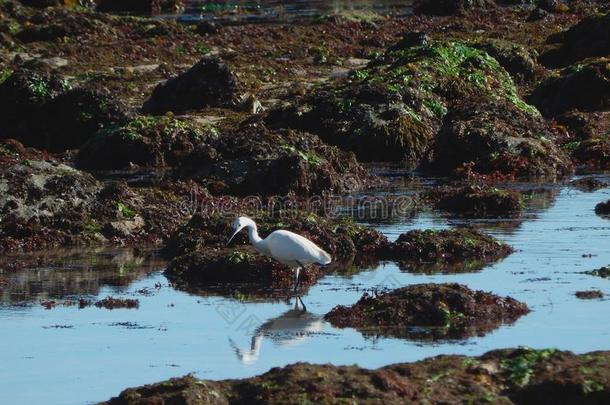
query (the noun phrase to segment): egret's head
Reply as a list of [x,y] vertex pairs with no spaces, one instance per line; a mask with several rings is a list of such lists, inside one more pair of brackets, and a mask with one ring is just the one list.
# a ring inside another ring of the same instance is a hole
[[232,228],[234,232],[227,243],[227,244],[231,244],[230,243],[235,236],[243,229],[249,226],[255,226],[255,224],[253,220],[247,217],[239,217],[232,223]]

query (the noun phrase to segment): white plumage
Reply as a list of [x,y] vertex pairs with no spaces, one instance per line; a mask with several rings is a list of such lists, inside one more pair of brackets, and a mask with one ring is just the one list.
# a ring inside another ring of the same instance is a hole
[[312,264],[326,265],[331,263],[332,259],[330,255],[311,241],[299,235],[289,231],[283,230],[278,230],[273,232],[262,240],[258,234],[256,223],[251,219],[246,217],[238,217],[233,224],[234,232],[228,243],[243,229],[247,228],[250,242],[256,250],[265,255],[273,258],[279,262],[295,270],[295,292],[298,286],[300,269],[306,266]]

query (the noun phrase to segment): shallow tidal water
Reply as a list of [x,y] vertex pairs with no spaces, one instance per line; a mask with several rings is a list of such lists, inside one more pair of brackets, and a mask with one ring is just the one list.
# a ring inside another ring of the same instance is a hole
[[[448,218],[441,213],[426,212],[409,219],[369,223],[393,238],[410,229],[443,228],[465,223],[474,225],[512,245],[516,251],[504,260],[472,273],[448,274],[442,271],[431,274],[422,273],[419,269],[401,269],[391,261],[350,275],[334,274],[323,278],[301,298],[308,311],[294,310],[295,300],[246,303],[232,298],[195,296],[173,289],[162,274],[164,263],[153,252],[118,249],[62,253],[62,266],[14,272],[0,271],[0,404],[83,404],[109,399],[123,389],[190,373],[205,379],[239,378],[260,374],[274,367],[301,361],[318,363],[353,364],[373,368],[397,362],[413,361],[441,354],[477,355],[492,349],[523,345],[538,348],[554,347],[579,353],[610,348],[610,280],[579,273],[610,264],[610,220],[596,216],[593,210],[597,203],[610,198],[610,188],[586,194],[565,185],[550,185],[529,202],[526,212],[519,218],[461,220]],[[532,312],[511,325],[505,325],[484,336],[458,341],[431,342],[367,337],[352,329],[335,329],[320,318],[336,305],[355,303],[365,290],[377,287],[391,288],[424,282],[459,282],[473,288],[511,296],[528,304]],[[50,299],[61,301],[80,298],[99,299],[109,296],[140,299],[139,309],[106,310],[94,307],[60,306],[47,310],[40,303]],[[578,300],[573,292],[597,288],[607,294],[605,299]]]

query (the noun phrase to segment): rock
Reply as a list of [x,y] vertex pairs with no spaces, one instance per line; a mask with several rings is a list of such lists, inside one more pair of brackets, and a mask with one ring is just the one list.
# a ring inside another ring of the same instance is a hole
[[365,293],[359,301],[350,307],[337,306],[324,316],[333,326],[343,328],[348,327],[355,328],[367,334],[424,339],[462,339],[472,336],[481,336],[505,323],[511,323],[529,312],[527,305],[510,297],[502,297],[481,291],[473,291],[460,284],[418,284],[375,295]]
[[572,181],[569,185],[581,191],[586,192],[593,192],[601,189],[610,187],[610,183],[600,180],[594,177],[585,177]]
[[465,228],[457,228],[448,230],[414,230],[401,234],[395,242],[389,248],[389,257],[402,262],[418,263],[435,262],[454,263],[469,260],[475,260],[489,263],[508,256],[513,251],[510,246],[490,236],[481,233],[473,229]]
[[193,124],[187,121],[176,119],[171,114],[159,117],[145,116],[139,116],[121,126],[114,126],[100,130],[94,137],[81,148],[76,159],[77,165],[82,168],[95,170],[124,169],[134,165],[159,168],[176,165],[184,158],[192,153],[198,144],[216,136],[215,128],[209,126]]
[[606,216],[610,215],[610,200],[608,200],[608,201],[597,204],[595,208],[595,213],[598,215],[602,216]]
[[601,291],[597,290],[589,290],[585,291],[579,291],[575,292],[575,296],[580,299],[600,299],[604,297],[604,295]]
[[200,35],[213,35],[219,33],[221,28],[217,23],[209,21],[202,21],[198,23],[197,23],[195,28],[195,32]]
[[602,138],[589,139],[582,141],[577,141],[572,156],[578,161],[583,163],[589,167],[602,170],[610,168],[610,137],[607,136]]
[[129,12],[150,13],[157,14],[161,12],[178,12],[184,10],[184,4],[183,0],[95,0],[97,5],[95,10],[102,12],[116,12],[120,13]]
[[[236,250],[228,249],[210,249],[193,252],[178,257],[170,262],[164,274],[179,289],[202,295],[207,295],[215,292],[225,294],[239,291],[240,295],[247,294],[270,296],[283,296],[294,287],[295,279],[294,272],[273,259],[261,255],[249,247]],[[301,272],[300,287],[306,290],[325,274],[326,270],[317,266],[309,266],[306,271]]]
[[603,278],[610,278],[610,266],[605,266],[607,267],[602,267],[598,269],[582,272],[585,274],[596,276]]
[[470,10],[485,9],[496,7],[495,1],[491,0],[420,0],[416,8],[416,12],[437,15],[451,15],[463,13]]
[[205,57],[187,71],[157,86],[148,100],[144,103],[143,112],[151,114],[162,114],[169,111],[177,113],[209,107],[230,106],[238,97],[238,85],[234,75],[226,64],[217,58]]
[[75,235],[83,232],[90,217],[90,209],[95,203],[96,194],[101,187],[93,177],[62,164],[44,161],[34,161],[18,158],[18,160],[0,173],[0,213],[2,217],[0,224],[0,252],[21,249],[40,249],[44,247],[69,243],[76,239]]
[[299,195],[314,195],[329,191],[341,193],[365,188],[374,182],[365,168],[357,162],[354,155],[327,145],[314,135],[292,130],[269,130],[260,122],[246,122],[236,129],[223,134],[206,145],[200,144],[189,159],[183,159],[178,170],[177,177],[192,179],[207,187],[218,182],[224,183],[224,188],[213,194],[226,194],[246,196],[253,195],[286,195],[293,192]]
[[564,152],[552,142],[555,137],[551,129],[540,116],[526,112],[509,102],[479,100],[474,99],[459,105],[455,105],[446,117],[429,153],[428,161],[425,166],[429,171],[441,174],[454,173],[468,164],[471,171],[486,174],[495,172],[516,177],[535,177],[539,176],[554,177],[572,172],[572,165]]
[[145,221],[141,216],[137,215],[132,219],[115,221],[108,223],[104,230],[106,234],[114,236],[123,237],[127,237],[132,235],[137,232],[141,231],[145,227]]
[[126,299],[116,298],[109,296],[105,298],[96,302],[94,305],[99,308],[104,308],[109,310],[122,308],[123,309],[137,309],[139,306],[139,300],[135,299]]
[[536,56],[535,51],[531,51],[522,45],[508,41],[497,39],[491,39],[472,44],[473,46],[483,50],[499,62],[502,67],[518,82],[526,82],[534,79],[537,69]]
[[610,58],[597,58],[581,64],[574,65],[562,70],[560,75],[549,78],[540,84],[530,96],[529,101],[538,107],[545,116],[553,116],[574,109],[585,111],[603,110],[610,107]]
[[537,21],[542,20],[548,17],[549,17],[550,13],[542,8],[538,7],[536,7],[530,14],[527,19],[528,22]]
[[473,216],[491,216],[513,214],[520,212],[523,204],[519,193],[514,191],[488,186],[468,186],[460,188],[445,187],[431,190],[428,194],[429,198],[433,200],[435,208],[458,214]]
[[605,14],[597,14],[586,17],[577,24],[562,34],[561,46],[557,49],[553,49],[541,55],[540,60],[542,63],[550,67],[558,67],[565,66],[590,57],[605,56],[610,55],[610,13]]
[[43,130],[43,122],[31,118],[44,116],[45,107],[50,100],[67,89],[67,84],[57,76],[20,69],[17,69],[0,84],[0,108],[3,112],[3,118],[0,122],[0,137],[17,139],[29,145],[43,146],[39,135]]
[[484,52],[461,43],[445,41],[431,41],[422,45],[403,48],[393,47],[363,69],[354,71],[350,74],[349,80],[331,83],[322,86],[290,107],[271,111],[267,119],[271,125],[296,128],[319,134],[324,141],[355,152],[358,158],[365,161],[403,161],[410,167],[419,166],[433,142],[447,112],[476,97],[490,102],[481,104],[481,108],[498,105],[518,110],[514,114],[530,115],[532,121],[539,120],[537,110],[523,102],[518,96],[511,78],[497,61]]
[[412,363],[399,363],[372,370],[353,366],[316,365],[300,363],[274,368],[262,375],[239,380],[199,380],[190,375],[136,388],[129,388],[102,405],[124,405],[142,403],[164,405],[193,402],[192,398],[203,404],[252,403],[289,404],[306,402],[328,404],[347,400],[359,403],[381,403],[390,405],[409,403],[450,404],[464,402],[465,397],[473,403],[485,403],[491,401],[498,404],[532,404],[537,403],[590,404],[607,402],[610,397],[610,377],[606,365],[610,360],[610,353],[602,351],[579,354],[551,349],[536,350],[527,348],[493,350],[478,357],[451,355],[439,356]]
[[133,115],[132,110],[116,98],[116,95],[107,91],[82,88],[74,88],[56,97],[48,103],[45,109],[48,144],[47,149],[59,151],[81,147],[95,135],[98,130],[126,123]]

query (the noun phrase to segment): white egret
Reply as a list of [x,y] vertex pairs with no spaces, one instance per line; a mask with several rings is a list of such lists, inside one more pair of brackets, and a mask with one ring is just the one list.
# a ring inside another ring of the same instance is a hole
[[247,217],[238,217],[232,225],[234,232],[227,244],[243,229],[247,229],[250,242],[257,251],[265,255],[273,258],[279,262],[295,270],[295,286],[294,291],[298,289],[300,270],[311,264],[328,265],[332,260],[330,255],[311,241],[295,233],[285,230],[277,230],[268,235],[265,239],[261,239],[258,233],[256,223],[251,219]]

